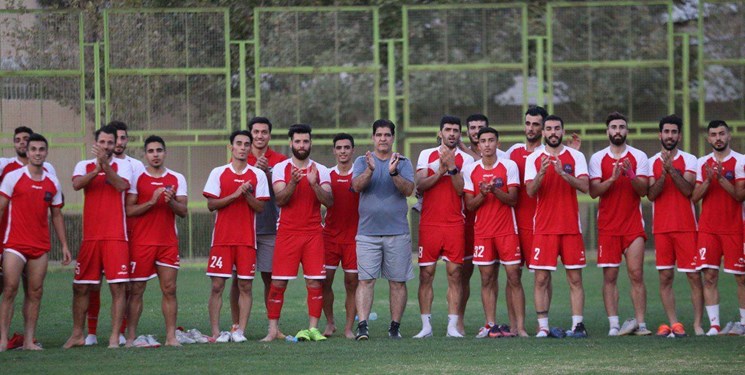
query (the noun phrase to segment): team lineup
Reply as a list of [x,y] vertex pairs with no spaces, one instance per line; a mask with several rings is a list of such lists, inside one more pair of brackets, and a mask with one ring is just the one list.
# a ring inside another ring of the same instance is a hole
[[[690,287],[694,335],[745,335],[745,256],[743,210],[745,195],[745,157],[730,148],[730,127],[721,119],[709,122],[706,138],[713,151],[700,159],[678,148],[684,121],[674,114],[659,120],[660,151],[651,157],[626,143],[630,123],[622,113],[611,112],[605,120],[609,145],[587,159],[579,150],[581,140],[575,134],[564,144],[564,120],[540,107],[530,107],[524,115],[525,140],[502,152],[498,132],[481,113],[469,116],[463,125],[458,117],[444,116],[439,123],[438,146],[421,151],[416,163],[393,150],[396,124],[383,118],[372,123],[372,149],[355,159],[355,139],[344,132],[333,137],[334,168],[328,168],[311,159],[312,126],[299,123],[288,127],[290,157],[271,149],[272,122],[263,116],[250,119],[247,130],[233,131],[228,140],[230,163],[212,169],[201,192],[215,218],[206,270],[212,287],[208,298],[209,334],[177,329],[179,251],[176,218],[188,215],[187,186],[185,176],[166,167],[167,142],[155,134],[144,139],[145,163],[125,155],[128,143],[127,125],[116,120],[96,130],[91,159],[79,162],[73,170],[72,187],[84,194],[82,243],[76,257],[72,299],[73,330],[63,348],[96,345],[102,275],[106,278],[112,298],[108,348],[161,346],[152,335],[137,335],[147,281],[157,277],[161,288],[166,347],[197,342],[245,342],[253,300],[253,279],[260,273],[268,323],[265,342],[289,337],[301,341],[323,341],[337,332],[332,285],[340,265],[345,289],[343,336],[368,341],[375,282],[382,277],[388,281],[390,313],[389,338],[402,339],[401,322],[408,298],[407,281],[415,278],[407,198],[417,193],[419,217],[418,240],[420,331],[412,338],[423,339],[437,334],[432,325],[433,285],[438,260],[443,259],[447,276],[447,337],[471,337],[463,323],[474,269],[479,269],[484,325],[473,332],[476,338],[526,337],[526,293],[521,282],[526,269],[534,276],[533,299],[538,325],[535,337],[588,337],[583,316],[586,301],[581,270],[587,266],[577,192],[599,199],[597,219],[597,266],[603,268],[602,296],[608,319],[608,336],[639,335],[686,337],[686,329],[677,317],[673,286],[675,270],[685,274]],[[11,349],[40,350],[35,335],[50,247],[50,221],[62,248],[63,266],[73,262],[66,240],[61,186],[54,167],[46,161],[49,150],[47,139],[25,126],[14,129],[15,158],[0,158],[0,228],[4,234],[1,256],[0,351]],[[668,321],[652,331],[645,320],[647,292],[643,279],[646,234],[641,205],[644,197],[652,202],[656,268],[659,275],[659,293]],[[308,327],[290,337],[281,331],[280,322],[288,282],[297,278],[301,264],[307,292]],[[549,325],[554,273],[560,260],[565,270],[571,309],[571,326],[567,331]],[[720,266],[735,278],[740,321],[724,327],[720,323],[718,283]],[[619,317],[618,273],[625,257],[634,316],[622,322]],[[9,337],[15,299],[22,283],[24,335]],[[505,297],[507,316],[497,319],[498,275],[500,263],[506,274]],[[225,331],[219,325],[227,280],[232,327]],[[318,329],[323,316],[325,330]]]

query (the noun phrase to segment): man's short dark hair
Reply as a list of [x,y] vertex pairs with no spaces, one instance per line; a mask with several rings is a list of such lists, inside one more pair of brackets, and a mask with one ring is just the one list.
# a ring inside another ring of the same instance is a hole
[[28,141],[29,146],[30,144],[30,143],[34,141],[39,142],[44,142],[46,147],[48,148],[48,142],[46,138],[42,135],[38,133],[30,133],[30,135]]
[[671,114],[662,118],[659,123],[659,128],[660,132],[662,132],[664,124],[672,124],[676,125],[679,133],[683,132],[682,131],[683,122],[682,118],[675,114]]
[[619,112],[616,111],[609,113],[606,119],[605,124],[606,122],[606,127],[608,127],[611,121],[618,120],[622,120],[628,124],[628,119],[622,114]]
[[339,133],[333,137],[333,146],[335,146],[337,142],[337,141],[344,140],[348,140],[351,142],[351,146],[354,148],[355,147],[354,140],[353,136],[347,133]]
[[128,131],[128,126],[124,122],[116,120],[109,122],[109,124],[106,124],[112,126],[118,131],[120,130],[125,132],[126,134]]
[[24,126],[20,126],[14,129],[14,135],[16,135],[20,133],[28,133],[29,135],[34,134],[34,132],[31,128]]
[[248,137],[249,139],[249,143],[252,143],[253,139],[251,133],[247,130],[237,130],[232,132],[229,138],[229,139],[231,146],[233,143],[235,138],[239,135],[243,135]]
[[312,129],[310,125],[306,124],[294,124],[289,127],[288,133],[288,137],[291,139],[293,138],[294,134],[307,134],[311,135]]
[[545,123],[545,121],[549,115],[546,109],[540,106],[532,106],[525,112],[525,116],[529,115],[532,116],[541,116],[543,122]]
[[486,126],[488,127],[489,125],[489,121],[487,117],[483,114],[477,113],[478,114],[473,114],[467,117],[466,122],[467,125],[475,121],[484,121]]
[[379,128],[384,127],[391,129],[391,133],[394,137],[395,135],[395,125],[392,121],[385,119],[377,119],[372,125],[372,134],[374,135]]
[[269,129],[268,129],[271,134],[272,128],[272,124],[270,120],[268,118],[264,117],[254,117],[249,120],[248,126],[248,130],[252,132],[253,126],[253,125],[259,123],[263,124],[267,124]]
[[708,125],[707,127],[707,131],[711,129],[714,129],[723,126],[729,131],[730,129],[727,123],[723,120],[712,120]]
[[497,130],[491,127],[487,127],[480,128],[477,134],[477,138],[480,139],[481,135],[488,133],[494,134],[497,140],[499,139],[499,134]]
[[113,135],[116,140],[117,130],[117,128],[116,128],[110,124],[104,126],[99,129],[94,133],[95,139],[97,141],[101,133],[110,134],[108,135]]
[[461,119],[455,116],[446,115],[441,118],[440,123],[440,130],[442,130],[443,129],[445,124],[453,124],[458,125],[458,128],[461,129]]
[[561,128],[564,129],[564,123],[562,118],[557,115],[550,115],[545,118],[544,119],[544,124],[548,121],[556,121],[560,122]]
[[164,151],[166,148],[166,144],[164,140],[160,136],[154,135],[150,135],[145,139],[144,144],[144,148],[147,149],[147,147],[150,143],[154,143],[155,142],[160,143],[163,147]]

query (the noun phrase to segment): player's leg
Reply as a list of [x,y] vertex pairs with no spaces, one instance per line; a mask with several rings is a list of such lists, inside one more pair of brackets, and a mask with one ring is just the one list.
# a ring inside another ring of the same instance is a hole
[[40,346],[34,343],[41,301],[43,293],[43,284],[46,276],[48,264],[48,253],[44,254],[34,259],[28,259],[26,266],[27,283],[26,298],[28,300],[26,316],[24,318],[24,339],[23,350],[43,350]]
[[389,280],[390,295],[389,299],[391,318],[391,328],[395,328],[397,334],[406,305],[408,293],[407,289],[406,282],[414,277],[413,267],[411,259],[411,238],[409,234],[390,236],[384,238],[382,276]]
[[448,335],[451,337],[464,337],[457,328],[458,316],[460,310],[461,294],[462,265],[453,261],[449,261],[445,263],[448,283],[447,297],[448,307]]
[[[570,301],[573,323],[572,330],[576,324],[582,321],[584,306],[584,292],[582,276],[582,269],[566,269],[566,275],[570,290]],[[580,321],[576,321],[578,316]]]
[[474,265],[471,259],[464,259],[461,271],[461,297],[459,307],[457,329],[461,334],[465,334],[464,320],[467,303],[470,297],[470,281],[474,271]]
[[279,324],[279,320],[284,300],[284,295],[288,282],[287,280],[277,279],[273,279],[270,287],[270,291],[268,299],[267,311],[268,323],[268,335],[259,341],[268,342],[278,338],[282,338],[280,335]]
[[512,327],[517,329],[513,331],[522,337],[528,337],[527,333],[525,329],[525,296],[523,286],[521,282],[521,264],[513,264],[511,265],[505,265],[507,279],[507,283],[509,286],[508,290],[511,294],[506,295],[506,300],[510,301],[510,305],[514,315],[514,322]]
[[23,258],[17,254],[5,251],[2,257],[3,267],[4,271],[3,276],[3,284],[2,303],[0,303],[0,351],[7,350],[9,331],[14,309],[14,303],[20,284],[21,275],[25,267],[25,263]]
[[619,273],[619,269],[622,259],[622,237],[613,235],[598,234],[598,267],[601,267],[603,272],[603,286],[602,291],[604,304],[609,323],[609,336],[617,336],[620,329],[618,313],[619,295],[617,281]]
[[71,335],[63,346],[66,349],[76,346],[85,345],[87,341],[83,331],[89,309],[89,295],[91,290],[94,286],[100,289],[100,282],[103,269],[102,252],[98,245],[98,241],[84,241],[81,245],[76,261],[75,274],[73,285],[72,311],[73,329]]
[[216,339],[220,334],[220,329],[219,325],[220,317],[220,313],[222,305],[222,296],[227,278],[215,276],[211,276],[211,293],[208,302],[209,318],[210,322],[211,336]]
[[534,302],[538,323],[538,332],[537,337],[546,337],[549,331],[548,316],[550,305],[549,290],[551,282],[551,270],[535,269],[534,280]]
[[88,309],[86,315],[88,334],[89,338],[86,338],[86,343],[90,342],[92,344],[96,341],[98,318],[99,320],[100,308],[101,304],[100,302],[101,284],[92,284],[90,288],[88,305]]
[[702,270],[703,282],[703,294],[706,311],[710,321],[711,329],[706,333],[714,335],[720,331],[719,314],[719,302],[718,283],[719,269],[705,268]]
[[702,325],[704,308],[703,285],[701,272],[695,271],[686,273],[687,278],[690,288],[691,302],[693,307],[694,319],[693,325],[695,334],[700,336],[704,334],[703,323]]
[[323,284],[323,311],[327,321],[325,329],[323,333],[324,336],[331,336],[336,330],[334,318],[333,305],[334,301],[333,284],[336,268],[332,268],[326,267],[326,278]]
[[639,326],[639,330],[638,335],[642,332],[649,332],[646,328],[645,319],[647,296],[646,288],[644,282],[643,272],[644,256],[644,237],[639,237],[635,238],[628,247],[625,254],[626,256],[627,270],[631,288],[631,297],[634,308],[635,317]]
[[177,298],[177,281],[178,269],[171,266],[162,266],[158,265],[157,269],[162,295],[161,307],[165,322],[166,334],[165,346],[181,346],[176,337],[175,333],[176,329],[178,305]]
[[431,317],[431,307],[433,302],[434,294],[432,286],[436,270],[436,264],[420,265],[418,293],[418,299],[422,324],[422,329],[415,337],[419,338],[424,337],[432,336]]
[[239,281],[237,277],[234,272],[231,282],[231,286],[229,296],[232,326],[231,329],[232,332],[239,325],[240,315],[240,310],[239,297],[240,293],[239,288]]
[[309,328],[317,328],[321,316],[323,305],[323,301],[322,280],[305,278],[307,293],[306,301],[308,308]]
[[674,274],[674,269],[671,268],[667,269],[659,269],[659,294],[664,309],[671,326],[676,323],[678,323],[676,308],[675,298],[673,290]]
[[72,285],[73,293],[72,310],[73,330],[71,335],[63,346],[66,349],[76,346],[80,346],[85,344],[85,338],[83,330],[86,321],[89,299],[89,292],[90,284],[79,284],[75,283]]
[[147,285],[147,281],[132,281],[130,287],[129,297],[127,300],[127,316],[129,317],[128,322],[126,342],[125,346],[130,347],[137,336],[136,333],[139,321],[143,308],[143,296]]
[[247,323],[249,319],[252,306],[252,279],[244,279],[239,277],[237,281],[239,292],[239,298],[238,302],[239,310],[238,330],[242,332],[246,332]]
[[479,269],[481,278],[481,297],[486,326],[490,327],[496,325],[496,304],[498,289],[498,267],[496,263],[479,265]]
[[345,337],[351,339],[355,337],[353,330],[353,328],[356,312],[356,305],[355,300],[356,290],[358,286],[358,275],[355,267],[353,272],[344,272],[345,300],[345,310],[346,314],[345,329]]
[[109,348],[119,348],[119,338],[120,330],[126,307],[126,282],[116,283],[111,283],[109,280],[109,287],[112,299],[111,314],[112,329],[109,341]]

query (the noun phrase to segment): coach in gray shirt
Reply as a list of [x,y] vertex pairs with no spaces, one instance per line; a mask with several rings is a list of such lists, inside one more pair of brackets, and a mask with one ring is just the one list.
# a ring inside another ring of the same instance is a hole
[[356,293],[356,306],[360,321],[358,325],[356,340],[367,340],[369,336],[367,321],[373,300],[375,280],[381,276],[389,280],[391,321],[389,329],[389,337],[396,339],[400,338],[400,323],[407,300],[406,282],[414,277],[411,255],[411,240],[407,217],[408,207],[406,198],[414,192],[414,171],[410,160],[392,150],[395,132],[395,123],[382,119],[374,122],[372,136],[374,151],[356,159],[353,168],[353,189],[360,193],[358,230],[356,238],[359,286]]

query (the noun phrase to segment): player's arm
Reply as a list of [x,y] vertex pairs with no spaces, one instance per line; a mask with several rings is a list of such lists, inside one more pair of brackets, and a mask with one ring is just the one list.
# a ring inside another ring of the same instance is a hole
[[[416,189],[418,193],[423,193],[431,188],[436,184],[439,179],[447,173],[446,167],[442,163],[436,172],[429,177],[429,168],[423,168],[418,170],[415,175],[415,179]],[[462,186],[461,189],[462,192]]]
[[[288,183],[282,181],[278,181],[274,183],[272,187],[274,191],[277,205],[281,207],[289,203],[292,196],[295,191],[298,181],[295,180],[294,175]],[[295,172],[293,169],[293,176]]]
[[165,190],[165,188],[161,187],[153,191],[153,195],[150,200],[137,205],[138,194],[127,194],[125,207],[126,215],[129,217],[133,217],[140,216],[144,214],[157,203],[157,201],[161,195]]
[[214,211],[219,210],[231,204],[235,200],[242,195],[242,190],[240,186],[236,191],[229,195],[222,198],[207,197],[207,206],[209,211]]
[[123,178],[112,168],[110,163],[107,162],[98,164],[101,165],[101,170],[106,174],[106,178],[107,182],[120,192],[127,190],[129,187],[129,182]]
[[63,257],[62,264],[67,265],[71,263],[72,257],[71,253],[68,247],[65,228],[63,215],[61,211],[61,207],[52,206],[50,209],[51,213],[52,224],[54,228],[57,237],[62,247]]
[[741,180],[739,178],[736,182],[735,186],[735,190],[737,194],[737,198],[736,199],[737,201],[741,201],[745,200],[745,179]]
[[647,196],[648,190],[648,179],[646,176],[636,175],[630,179],[631,184],[636,193],[641,197]]
[[[186,217],[188,213],[188,196],[175,196],[166,202],[174,213],[174,214],[182,218]],[[262,208],[263,210],[263,203]]]
[[662,191],[664,186],[665,181],[667,177],[667,172],[663,169],[661,173],[659,178],[657,178],[650,176],[648,181],[649,185],[647,197],[650,201],[655,201]]
[[[254,212],[259,213],[263,212],[264,206],[264,201],[258,199],[254,195],[251,189],[246,189],[242,194],[246,201],[248,205]],[[241,191],[240,187],[237,191]]]
[[467,192],[464,194],[464,198],[466,207],[469,211],[475,211],[482,205],[485,200],[487,195],[488,195],[488,191],[482,191],[477,194]]
[[563,179],[568,182],[570,186],[579,191],[583,193],[588,193],[589,189],[589,177],[585,176],[576,177],[565,172],[562,176]]
[[696,182],[695,187],[691,196],[691,200],[696,203],[702,199],[706,194],[710,185],[711,180],[710,176],[706,176],[708,177],[702,181],[704,182]]
[[[545,156],[541,156],[541,167],[535,175],[535,177],[531,180],[526,180],[525,184],[526,192],[530,197],[535,197],[540,190],[542,183],[548,168],[550,162],[549,158]],[[530,167],[526,161],[526,171]],[[528,175],[527,171],[526,176]]]
[[73,189],[76,191],[83,189],[96,177],[101,170],[101,167],[97,164],[93,171],[92,171],[83,175],[74,176],[72,180],[73,184]]
[[515,186],[509,186],[507,192],[504,192],[503,190],[495,188],[492,192],[498,200],[499,199],[503,203],[511,207],[516,206],[518,198],[518,188]]
[[738,195],[735,188],[735,185],[728,180],[721,174],[717,175],[717,179],[720,185],[733,199],[738,200]]
[[311,185],[316,197],[322,204],[328,208],[332,206],[334,202],[333,196],[330,184],[320,184],[316,183]]
[[613,169],[610,177],[602,181],[602,174],[599,160],[594,155],[590,163],[590,175],[594,177],[589,182],[589,194],[593,199],[604,195],[611,187],[620,176],[622,171],[621,168],[621,163],[617,161],[613,163]]
[[686,172],[682,176],[675,168],[668,173],[668,175],[674,183],[677,189],[686,197],[690,197],[693,191],[695,185],[695,181],[696,177],[694,173],[690,172]]
[[481,155],[474,151],[463,142],[461,137],[457,145],[458,149],[471,156],[475,160],[479,160],[481,159]]
[[9,204],[9,198],[6,196],[2,194],[0,194],[0,217],[2,217],[4,215]]

